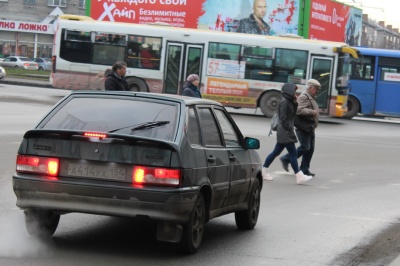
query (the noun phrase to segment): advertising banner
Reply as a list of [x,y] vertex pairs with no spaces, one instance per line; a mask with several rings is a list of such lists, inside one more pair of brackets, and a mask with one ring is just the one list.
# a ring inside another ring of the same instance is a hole
[[299,17],[299,6],[300,0],[92,0],[90,7],[89,16],[97,20],[137,23],[146,23],[164,22],[179,27],[216,30],[221,31],[230,31],[235,32],[238,25],[241,19],[247,19],[254,12],[253,8],[254,4],[265,7],[265,12],[262,19],[270,28],[269,35],[290,33],[297,34],[298,21]]
[[[240,32],[255,34],[277,35],[284,34],[301,34],[304,38],[345,42],[351,45],[360,45],[361,41],[362,21],[362,10],[337,2],[325,0],[92,0],[88,13],[89,16],[96,20],[145,24],[161,22],[180,27],[221,31]],[[299,23],[306,29],[305,33],[299,33],[298,27]],[[257,23],[254,19],[254,14],[261,18]]]
[[362,19],[362,10],[355,8],[336,2],[329,2],[325,0],[312,0],[311,5],[309,24],[309,38],[314,39],[344,42],[348,43],[350,45],[359,45],[361,41]]

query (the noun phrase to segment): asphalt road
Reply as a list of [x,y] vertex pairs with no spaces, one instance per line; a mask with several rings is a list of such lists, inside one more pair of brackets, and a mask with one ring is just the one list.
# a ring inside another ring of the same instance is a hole
[[[22,212],[15,206],[15,196],[12,191],[11,178],[15,165],[15,155],[24,132],[32,127],[59,98],[70,92],[65,90],[33,88],[0,83],[0,183],[0,265],[149,265],[245,265],[322,265],[388,265],[394,262],[400,252],[400,179],[400,170],[398,157],[400,146],[400,130],[397,121],[378,120],[374,121],[356,120],[324,119],[317,131],[317,149],[312,164],[312,171],[318,175],[306,185],[296,185],[293,174],[284,172],[277,160],[270,166],[275,181],[264,183],[259,221],[254,231],[243,231],[236,230],[233,215],[227,215],[216,219],[207,224],[203,243],[199,252],[192,256],[183,256],[176,251],[173,245],[155,241],[154,223],[134,220],[79,214],[62,215],[60,225],[51,241],[39,242],[30,238],[25,231]],[[275,141],[275,135],[268,137],[269,119],[255,115],[241,113],[232,115],[245,135],[260,138],[262,146],[258,153],[263,159],[271,151]]]

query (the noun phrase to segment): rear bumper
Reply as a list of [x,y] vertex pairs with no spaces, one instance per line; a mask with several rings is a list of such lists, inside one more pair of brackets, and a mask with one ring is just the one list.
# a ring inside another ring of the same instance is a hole
[[196,187],[188,189],[184,188],[166,189],[161,190],[128,186],[121,187],[116,185],[104,184],[93,185],[93,183],[58,181],[44,181],[38,180],[38,178],[14,175],[13,178],[13,186],[17,199],[16,205],[22,209],[35,208],[46,209],[61,213],[76,212],[94,214],[129,217],[145,216],[155,220],[167,221],[180,224],[184,224],[188,222],[191,213],[199,191]]

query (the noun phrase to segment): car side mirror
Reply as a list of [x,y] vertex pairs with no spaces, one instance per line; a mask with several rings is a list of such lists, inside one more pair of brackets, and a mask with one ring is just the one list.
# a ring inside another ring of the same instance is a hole
[[245,137],[245,148],[248,149],[259,149],[260,147],[260,141],[258,139],[249,137]]

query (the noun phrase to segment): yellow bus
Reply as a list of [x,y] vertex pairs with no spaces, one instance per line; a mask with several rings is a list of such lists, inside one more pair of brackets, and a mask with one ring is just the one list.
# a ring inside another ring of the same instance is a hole
[[281,86],[287,82],[296,83],[302,92],[305,88],[306,81],[311,78],[319,80],[322,85],[317,100],[322,114],[337,117],[343,116],[347,110],[348,86],[350,57],[358,58],[358,50],[343,43],[303,39],[297,36],[266,36],[171,27],[165,24],[139,24],[97,21],[85,16],[63,15],[57,20],[53,49],[53,67],[51,79],[53,87],[71,89],[104,89],[104,71],[110,68],[115,61],[122,60],[128,64],[126,78],[132,91],[180,94],[187,76],[194,73],[200,75],[200,89],[204,98],[212,99],[234,108],[260,108],[265,116],[271,117],[279,102]]

